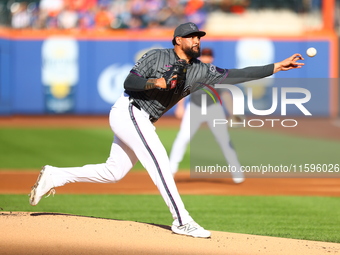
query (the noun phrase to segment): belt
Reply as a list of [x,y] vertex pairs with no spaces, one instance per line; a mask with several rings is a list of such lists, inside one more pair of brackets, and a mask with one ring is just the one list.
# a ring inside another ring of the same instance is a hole
[[138,109],[141,110],[141,108],[133,98],[129,98],[129,102]]
[[[129,98],[130,103],[134,106],[139,110],[143,110],[142,109],[138,103],[132,98]],[[152,117],[154,116],[149,115],[149,120],[153,123],[154,123],[159,119]]]

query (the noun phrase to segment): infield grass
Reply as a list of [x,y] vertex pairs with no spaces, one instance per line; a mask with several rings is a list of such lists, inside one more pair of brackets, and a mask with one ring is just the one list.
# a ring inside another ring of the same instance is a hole
[[[182,195],[183,200],[194,219],[205,228],[210,230],[279,237],[340,243],[340,214],[340,198],[328,197],[272,196],[232,196]],[[171,225],[172,221],[170,214],[160,195],[74,195],[56,194],[55,196],[44,199],[35,207],[29,206],[27,195],[0,195],[0,206],[3,210],[9,211],[48,212],[61,213],[140,222],[164,225]]]

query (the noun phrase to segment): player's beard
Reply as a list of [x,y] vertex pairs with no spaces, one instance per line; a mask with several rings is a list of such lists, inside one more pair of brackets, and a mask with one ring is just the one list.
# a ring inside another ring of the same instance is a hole
[[190,58],[196,58],[200,57],[201,53],[200,52],[200,47],[198,46],[196,46],[197,50],[196,52],[193,48],[195,47],[190,47],[192,48],[188,47],[183,49],[184,53]]

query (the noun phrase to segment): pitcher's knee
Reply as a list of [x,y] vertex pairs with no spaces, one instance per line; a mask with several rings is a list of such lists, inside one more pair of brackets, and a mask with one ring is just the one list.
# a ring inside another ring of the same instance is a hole
[[113,182],[117,182],[121,180],[126,175],[125,171],[122,170],[122,167],[117,167],[117,165],[112,163],[107,162],[105,165],[105,167],[107,171],[113,178]]

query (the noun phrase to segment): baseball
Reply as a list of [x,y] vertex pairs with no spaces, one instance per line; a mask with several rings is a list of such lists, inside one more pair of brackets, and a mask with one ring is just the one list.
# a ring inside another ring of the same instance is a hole
[[309,47],[311,48],[308,48],[306,52],[309,57],[313,57],[317,54],[317,50],[313,47]]

